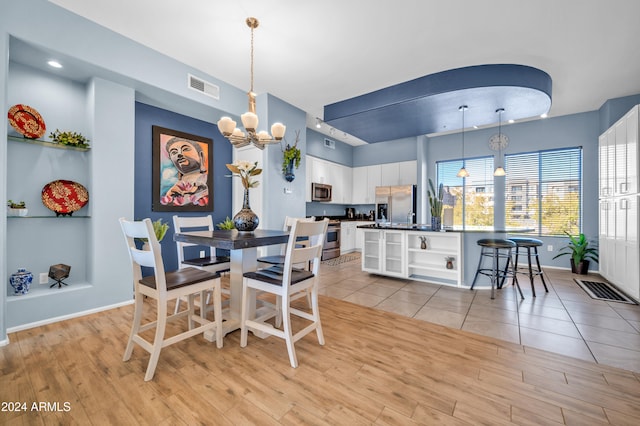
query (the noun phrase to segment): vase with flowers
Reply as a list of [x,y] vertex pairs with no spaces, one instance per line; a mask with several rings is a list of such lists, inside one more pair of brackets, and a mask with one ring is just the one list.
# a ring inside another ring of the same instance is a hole
[[233,218],[234,225],[237,230],[242,233],[251,233],[259,226],[259,217],[250,209],[249,194],[249,189],[259,186],[259,181],[252,178],[262,173],[262,169],[258,167],[258,162],[241,161],[237,161],[232,164],[226,164],[226,166],[232,173],[231,177],[236,177],[240,178],[244,189],[243,207]]

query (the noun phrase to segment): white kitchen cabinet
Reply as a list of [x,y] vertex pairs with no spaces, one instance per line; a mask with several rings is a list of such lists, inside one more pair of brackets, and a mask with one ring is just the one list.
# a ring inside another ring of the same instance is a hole
[[307,166],[307,193],[307,201],[311,202],[311,183],[320,183],[332,185],[332,204],[352,204],[352,196],[353,190],[352,185],[352,173],[350,167],[311,156],[306,156]]
[[382,164],[380,168],[381,172],[381,186],[391,186],[417,184],[417,161],[406,161],[402,162],[390,163]]
[[356,221],[355,243],[355,250],[361,252],[363,251],[364,241],[364,237],[363,233],[364,229],[357,227],[364,225],[368,225],[372,223],[371,221],[361,221],[363,222],[358,221],[357,223]]
[[626,164],[627,188],[626,194],[635,194],[639,193],[640,185],[638,181],[638,164],[639,156],[638,145],[640,133],[639,132],[639,119],[640,106],[636,106],[626,115],[626,122],[627,126],[626,131],[626,137],[627,141],[626,146]]
[[405,231],[364,229],[363,232],[364,243],[362,257],[362,271],[396,277],[405,277]]
[[341,254],[349,253],[355,251],[356,241],[356,236],[357,222],[353,221],[341,221],[340,250]]
[[380,186],[393,186],[398,185],[399,179],[399,163],[386,163],[380,165]]
[[365,196],[365,204],[371,204],[375,203],[375,188],[381,185],[381,165],[372,165],[367,167],[367,184]]
[[640,299],[640,269],[638,237],[638,149],[638,133],[639,107],[636,106],[599,137],[599,197],[599,271],[602,276],[629,295],[637,299]]
[[417,185],[417,160],[407,161],[398,163],[399,165],[399,178],[398,185]]
[[367,166],[361,167],[354,167],[352,170],[352,204],[367,204],[366,200],[367,188]]

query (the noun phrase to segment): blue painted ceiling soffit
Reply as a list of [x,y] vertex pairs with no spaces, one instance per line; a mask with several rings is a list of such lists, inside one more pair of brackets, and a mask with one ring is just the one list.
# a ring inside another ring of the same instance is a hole
[[459,106],[468,105],[465,115],[465,127],[489,125],[498,122],[497,108],[503,108],[502,121],[523,119],[538,116],[549,111],[551,104],[552,81],[548,73],[532,67],[513,64],[491,64],[460,68],[432,74],[329,105],[324,106],[324,121],[334,127],[370,143],[380,142],[421,135],[459,130],[463,126]]

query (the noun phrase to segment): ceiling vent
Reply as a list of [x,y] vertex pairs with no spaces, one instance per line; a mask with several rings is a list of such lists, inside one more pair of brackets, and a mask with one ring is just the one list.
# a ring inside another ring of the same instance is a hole
[[192,89],[200,92],[215,99],[219,99],[219,94],[220,90],[218,86],[211,83],[198,78],[188,73],[188,87]]
[[335,150],[335,141],[325,138],[324,141],[324,147]]

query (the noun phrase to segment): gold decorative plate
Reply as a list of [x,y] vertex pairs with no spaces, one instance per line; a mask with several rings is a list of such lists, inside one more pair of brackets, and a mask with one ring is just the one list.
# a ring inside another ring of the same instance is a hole
[[27,138],[34,139],[40,138],[45,134],[46,126],[42,117],[35,109],[29,106],[21,104],[18,104],[11,107],[8,112],[9,123],[14,129]]
[[67,180],[58,180],[48,183],[42,190],[42,201],[45,206],[56,213],[56,216],[63,215],[69,215],[85,206],[89,200],[89,195],[87,189],[79,183]]

